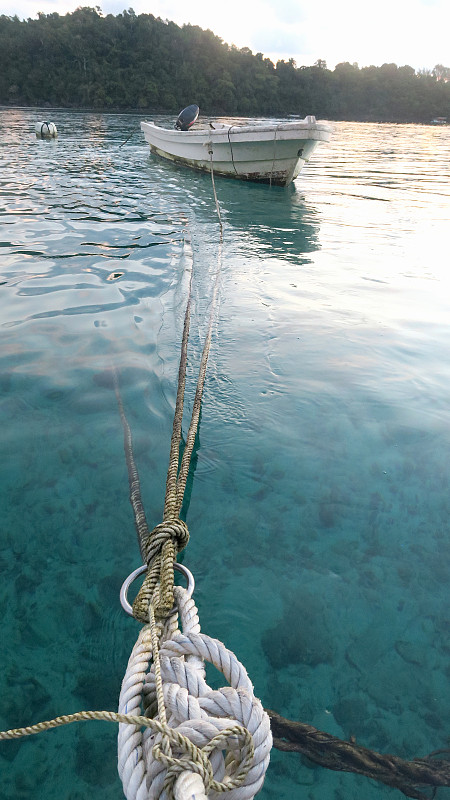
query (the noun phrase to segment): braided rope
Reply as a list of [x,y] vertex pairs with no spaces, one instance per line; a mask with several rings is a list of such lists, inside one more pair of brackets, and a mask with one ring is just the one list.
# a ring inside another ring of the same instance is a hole
[[[165,788],[170,787],[178,776],[188,768],[207,778],[207,787],[219,792],[228,791],[229,786],[239,786],[249,768],[249,763],[254,754],[250,734],[242,726],[231,725],[210,741],[206,747],[200,749],[183,734],[167,725],[142,715],[133,715],[107,711],[82,711],[67,715],[62,715],[51,720],[43,721],[34,725],[0,732],[0,740],[15,739],[39,733],[79,721],[89,721],[96,720],[113,722],[148,728],[155,733],[162,734],[165,739],[185,754],[182,758],[168,757],[159,743],[153,749],[154,755],[167,769]],[[223,748],[231,737],[240,740],[244,757],[235,778],[230,782],[221,782],[214,780],[212,769],[208,756],[216,748]]]
[[[272,741],[268,716],[253,694],[253,687],[244,668],[223,644],[201,634],[197,611],[184,589],[174,588],[174,564],[177,554],[189,541],[187,526],[179,518],[200,416],[202,397],[216,309],[222,252],[223,230],[215,188],[211,156],[211,174],[220,228],[220,249],[207,332],[201,358],[192,413],[181,464],[180,454],[192,288],[192,271],[185,314],[180,360],[177,392],[166,485],[163,521],[149,533],[141,500],[139,478],[132,452],[131,432],[125,416],[117,381],[115,385],[123,427],[131,499],[142,557],[147,564],[147,573],[133,605],[133,615],[145,624],[131,655],[120,695],[119,710],[128,713],[144,708],[145,715],[158,719],[162,727],[157,731],[149,725],[143,733],[138,726],[120,724],[118,742],[118,768],[127,800],[206,800],[210,793],[230,792],[234,800],[251,800],[262,785],[268,764]],[[206,684],[204,660],[211,661],[223,674],[231,685],[214,693]],[[178,600],[184,634],[177,630],[177,612],[173,613],[175,595]],[[176,653],[165,652],[170,644],[177,646]],[[168,672],[173,672],[175,677],[170,681]]]
[[[216,190],[215,185],[214,175],[213,160],[213,153],[212,142],[210,142],[208,151],[210,158],[210,170],[213,192],[215,201],[216,209],[218,216],[221,235],[222,238],[223,230],[222,221],[220,211],[220,207],[218,202]],[[232,159],[236,174],[237,172],[233,156],[232,146],[230,138],[230,128],[228,128],[228,140],[229,140]]]
[[[2,731],[0,731],[0,740],[8,740],[36,734],[55,728],[70,724],[79,721],[90,721],[94,720],[107,721],[118,723],[124,723],[141,727],[149,727],[155,732],[166,733],[166,727],[155,720],[142,715],[125,714],[111,711],[81,711],[72,714],[59,716],[50,720],[40,722],[34,725]],[[172,729],[167,728],[168,735],[172,736]],[[178,738],[176,735],[172,741],[178,743]]]
[[145,560],[142,545],[143,540],[149,535],[149,531],[141,496],[139,475],[134,458],[132,443],[132,436],[130,427],[126,417],[120,392],[118,376],[116,368],[113,365],[112,370],[114,388],[120,416],[122,424],[124,437],[124,448],[128,473],[129,486],[130,492],[130,500],[133,511],[134,517],[142,559]]
[[[223,231],[211,167],[211,173],[221,232],[219,262],[214,285],[208,329],[202,353],[192,414],[181,464],[179,460],[185,387],[192,284],[192,272],[185,315],[176,402],[167,477],[163,521],[149,532],[141,497],[139,477],[132,450],[132,438],[120,395],[118,377],[114,369],[114,385],[123,427],[131,500],[141,553],[148,566],[146,577],[133,606],[133,614],[145,623],[131,656],[121,690],[119,711],[83,711],[24,727],[0,732],[0,740],[20,738],[77,721],[100,720],[119,723],[119,771],[127,800],[187,800],[206,800],[210,793],[228,792],[233,800],[251,800],[262,785],[268,764],[272,740],[268,715],[253,694],[253,688],[244,668],[223,644],[200,633],[197,610],[185,590],[174,586],[174,564],[177,554],[190,540],[186,524],[179,519],[198,425],[218,294]],[[204,660],[208,660],[222,672],[231,685],[215,693],[206,685]],[[174,595],[178,600],[184,633],[177,631],[177,611],[173,615]],[[179,677],[171,683],[168,679],[170,670]],[[146,714],[134,713],[144,703]]]
[[174,604],[174,585],[173,566],[177,555],[186,545],[189,539],[188,527],[179,517],[183,501],[200,415],[204,385],[218,298],[219,279],[221,271],[223,234],[219,206],[215,197],[220,226],[220,244],[216,274],[212,294],[210,315],[200,363],[191,417],[182,458],[180,464],[180,450],[186,378],[188,344],[192,298],[192,283],[193,275],[191,271],[183,328],[176,400],[166,482],[163,522],[149,531],[141,498],[139,477],[133,454],[131,431],[124,411],[117,374],[114,370],[114,386],[124,433],[124,445],[130,490],[130,497],[141,554],[148,567],[143,583],[133,604],[133,616],[143,623],[148,623],[149,605],[159,583],[159,602],[155,606],[155,615],[166,618]]
[[149,565],[145,579],[133,604],[133,614],[139,621],[147,622],[149,617],[149,605],[159,583],[159,601],[154,609],[161,616],[167,616],[174,605],[173,589],[174,585],[174,570],[173,566],[176,556],[187,544],[189,540],[189,533],[186,523],[178,518],[164,521],[141,537],[140,543],[143,560]]
[[[214,792],[228,792],[230,800],[250,800],[261,787],[268,764],[272,740],[269,719],[258,700],[253,696],[253,687],[245,669],[233,653],[220,642],[201,633],[196,606],[183,587],[174,587],[183,629],[183,634],[177,628],[176,614],[165,623],[155,620],[151,610],[151,622],[142,629],[130,658],[119,699],[119,711],[134,715],[142,709],[145,714],[153,714],[163,728],[156,731],[149,726],[146,730],[128,725],[119,725],[118,756],[119,772],[127,800],[185,800],[186,796],[201,800]],[[214,692],[206,683],[204,661],[209,661],[220,670],[230,685]],[[165,733],[168,729],[179,733],[181,745]],[[193,779],[196,794],[186,794]],[[194,773],[200,777],[203,788],[191,777]]]
[[[197,610],[193,601],[180,586],[175,589],[185,633],[178,631],[176,613],[164,623],[151,613],[152,622],[141,630],[130,660],[121,691],[119,712],[105,711],[83,711],[58,717],[29,726],[0,732],[0,740],[15,739],[79,721],[99,720],[119,723],[119,771],[127,800],[184,800],[188,797],[204,800],[211,794],[227,792],[235,800],[252,798],[261,786],[268,763],[271,740],[269,721],[258,700],[253,697],[252,685],[244,668],[232,653],[219,642],[201,634]],[[204,655],[210,662],[216,665],[233,685],[213,692],[205,682]],[[147,715],[155,694],[163,698],[158,704],[158,719]],[[174,674],[180,677],[180,684],[171,683]],[[137,713],[142,704],[146,713]],[[148,669],[153,655],[153,667]]]

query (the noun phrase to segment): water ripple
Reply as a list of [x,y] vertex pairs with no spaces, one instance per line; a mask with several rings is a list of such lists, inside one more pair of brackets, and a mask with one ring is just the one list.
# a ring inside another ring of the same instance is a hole
[[[348,739],[354,733],[366,746],[411,757],[442,747],[448,711],[448,536],[450,465],[450,289],[448,263],[449,128],[338,123],[331,143],[318,149],[293,186],[285,190],[223,180],[215,182],[225,227],[220,299],[186,503],[191,539],[185,558],[195,573],[203,627],[240,654],[267,705]],[[2,727],[26,723],[91,704],[113,708],[136,630],[117,613],[119,584],[140,560],[129,503],[123,437],[110,372],[115,365],[132,434],[149,524],[161,522],[187,285],[193,269],[193,297],[186,404],[189,413],[211,304],[211,287],[218,262],[218,226],[210,178],[151,157],[139,130],[139,115],[51,112],[61,135],[52,143],[35,139],[34,122],[49,110],[0,110],[1,317],[0,382],[0,486],[3,649],[0,676]],[[82,756],[99,734],[88,729],[31,741],[0,759],[0,796],[51,800],[92,796],[104,800],[120,797],[119,782],[88,787],[82,759],[60,758],[74,735]],[[308,765],[285,766],[280,757],[260,798],[291,797],[313,780]],[[340,774],[314,770],[316,797],[360,797],[361,787]],[[114,763],[116,730],[102,733],[101,749]],[[375,800],[390,791],[364,785],[364,798]]]

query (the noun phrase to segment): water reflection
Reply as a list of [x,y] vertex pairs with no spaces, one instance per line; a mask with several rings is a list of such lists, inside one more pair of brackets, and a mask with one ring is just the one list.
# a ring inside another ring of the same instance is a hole
[[[445,133],[402,127],[341,125],[289,191],[223,180],[216,182],[227,234],[217,344],[209,364],[197,468],[188,514],[192,536],[187,558],[195,568],[203,626],[239,652],[270,704],[288,716],[299,716],[320,727],[343,725],[342,738],[353,733],[356,706],[365,745],[392,751],[406,742],[412,756],[442,747],[442,721],[447,713],[448,573],[445,548],[449,503],[449,308],[445,261],[448,207],[439,193],[449,172]],[[185,294],[183,282],[194,254],[196,280],[206,294],[217,251],[217,221],[209,178],[151,158],[139,132],[139,116],[50,113],[61,133],[56,147],[35,139],[34,123],[42,111],[0,113],[0,200],[4,206],[0,290],[2,302],[0,503],[4,530],[0,558],[6,596],[0,692],[5,727],[38,720],[69,709],[114,704],[135,631],[114,619],[120,580],[138,563],[115,397],[102,378],[112,353],[117,357],[123,395],[132,428],[146,508],[155,524],[161,518]],[[19,746],[0,774],[0,796],[68,797],[89,796],[83,757],[99,738],[96,730],[86,727],[75,774],[72,761],[61,759],[63,732]],[[297,638],[293,646],[296,662],[276,670],[264,630],[291,623],[292,598],[300,597],[312,620],[318,604],[327,638],[321,663],[312,664],[310,642]],[[305,765],[294,768],[291,780],[280,764],[264,797],[293,796]],[[342,778],[317,773],[315,794],[325,797],[349,795]],[[120,796],[111,778],[111,785],[94,787],[98,800]],[[201,350],[194,323],[191,330],[194,360]],[[207,319],[196,296],[193,323]],[[437,262],[441,271],[431,280],[420,277]],[[433,679],[442,692],[428,691],[431,657]],[[22,691],[28,673],[34,677],[29,696]],[[414,133],[421,168],[414,163]],[[305,694],[299,706],[299,680]]]
[[246,184],[240,185],[238,192],[232,181],[224,179],[217,190],[225,221],[239,237],[242,246],[250,248],[253,254],[265,258],[275,256],[298,263],[306,253],[313,252],[319,248],[319,218],[313,207],[309,206],[293,184],[283,189],[259,185]]
[[[231,237],[237,252],[250,254],[260,258],[278,257],[298,263],[303,260],[304,255],[319,249],[319,216],[314,206],[308,203],[294,183],[285,188],[272,187],[224,178],[216,178],[217,196],[225,229],[225,239]],[[162,185],[170,188],[182,202],[186,203],[194,214],[197,222],[217,226],[217,217],[210,175],[196,172],[148,155],[147,170],[157,176]]]

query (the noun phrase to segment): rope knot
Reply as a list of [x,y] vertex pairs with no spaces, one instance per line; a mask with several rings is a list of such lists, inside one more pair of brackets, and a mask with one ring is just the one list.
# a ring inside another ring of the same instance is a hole
[[148,535],[142,543],[143,554],[149,567],[157,557],[163,554],[164,544],[172,542],[176,554],[185,548],[189,540],[189,532],[186,523],[182,520],[178,518],[166,520],[158,524]]
[[[231,791],[230,800],[252,800],[261,787],[269,761],[272,742],[269,719],[260,702],[254,695],[252,684],[243,665],[221,642],[201,633],[197,610],[193,600],[181,585],[174,589],[179,614],[164,621],[155,619],[153,601],[149,610],[149,624],[143,627],[130,660],[122,687],[119,708],[129,713],[142,708],[146,717],[152,718],[153,726],[142,732],[132,725],[122,726],[119,735],[119,770],[127,800],[150,797],[156,800],[206,800]],[[205,662],[211,663],[222,673],[227,685],[215,691],[206,683]],[[176,627],[178,620],[183,633]]]
[[[161,739],[153,747],[151,752],[154,759],[160,762],[166,770],[164,781],[164,789],[169,800],[173,800],[175,793],[174,788],[176,780],[184,773],[194,773],[200,776],[207,796],[210,790],[217,792],[226,792],[241,786],[251,768],[254,755],[254,748],[253,737],[245,727],[235,724],[230,726],[212,736],[208,742],[202,747],[198,747],[190,738],[174,728],[166,726]],[[221,782],[215,779],[213,765],[210,758],[213,751],[229,750],[228,767],[232,766],[231,772]],[[196,729],[199,723],[201,728],[202,722],[197,719],[197,726],[193,720],[191,734],[197,733]],[[240,747],[240,757],[236,758],[236,751]],[[177,755],[173,755],[172,746],[176,751]],[[203,738],[205,733],[203,728]]]
[[167,617],[170,613],[174,606],[173,590],[174,586],[174,563],[177,555],[187,544],[189,540],[189,533],[186,523],[178,518],[172,518],[164,521],[156,526],[142,541],[142,554],[148,566],[148,570],[142,586],[133,604],[133,616],[142,622],[148,623],[149,602],[155,597],[155,613],[160,617]]
[[[167,728],[168,737],[163,735],[163,739],[152,747],[152,756],[162,764],[167,770],[164,781],[164,788],[170,800],[174,799],[174,785],[177,779],[181,774],[186,772],[198,774],[203,782],[206,795],[214,781],[213,767],[208,757],[209,753],[206,749],[197,747],[188,737],[171,728]],[[176,746],[177,756],[172,754],[168,739]]]

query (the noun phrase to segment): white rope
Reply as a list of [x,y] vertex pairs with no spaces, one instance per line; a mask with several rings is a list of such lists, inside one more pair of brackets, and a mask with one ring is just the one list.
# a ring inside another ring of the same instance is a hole
[[174,787],[174,794],[175,800],[186,800],[186,798],[194,800],[207,800],[207,796],[205,793],[204,785],[200,775],[190,772],[183,772],[176,781]]
[[[160,638],[159,657],[168,725],[177,733],[188,738],[197,748],[207,748],[213,738],[224,732],[227,741],[220,740],[209,756],[214,781],[231,785],[227,792],[227,800],[251,800],[261,787],[269,761],[272,742],[269,719],[260,702],[253,694],[253,687],[245,669],[233,653],[220,642],[201,633],[197,610],[194,602],[182,587],[176,587],[175,591],[183,632],[177,629],[177,614],[159,626]],[[203,775],[179,766],[172,791],[168,789],[168,768],[159,748],[164,735],[130,725],[120,724],[118,741],[118,768],[127,800],[198,800],[220,797],[212,787],[206,792]],[[145,714],[157,718],[155,678],[153,667],[150,628],[148,624],[141,631],[130,658],[122,686],[119,703],[119,713]],[[243,761],[249,754],[240,752],[242,745],[238,733],[228,730],[237,725],[246,728],[253,740],[254,754],[250,766],[241,785],[234,785]],[[213,691],[205,681],[205,660],[211,663],[222,672],[229,685]],[[183,763],[183,753],[174,747],[174,757]]]

